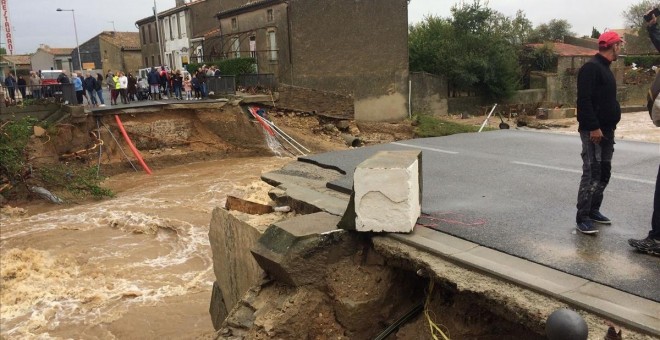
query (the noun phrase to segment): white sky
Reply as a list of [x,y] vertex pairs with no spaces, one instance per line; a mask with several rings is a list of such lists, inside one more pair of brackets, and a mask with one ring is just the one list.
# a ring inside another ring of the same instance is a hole
[[[74,9],[79,41],[80,45],[103,30],[112,30],[114,25],[117,31],[137,31],[134,22],[150,15],[154,0],[8,0],[15,49],[14,54],[34,53],[41,42],[54,47],[75,47],[76,43],[71,12],[56,12],[56,8]],[[593,26],[602,32],[607,28],[623,28],[624,24],[622,14],[630,5],[641,2],[638,0],[555,0],[551,1],[535,0],[489,0],[489,7],[513,17],[518,9],[522,9],[535,26],[553,19],[566,19],[572,26],[572,30],[579,35],[589,35]],[[428,13],[447,18],[450,14],[450,9],[458,0],[411,0],[409,6],[409,23],[420,22]],[[159,11],[174,7],[175,0],[155,0]],[[4,45],[4,32],[0,42]]]

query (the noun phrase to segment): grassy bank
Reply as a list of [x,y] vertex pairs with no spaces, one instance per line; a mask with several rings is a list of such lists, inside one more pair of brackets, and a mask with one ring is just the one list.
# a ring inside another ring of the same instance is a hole
[[[479,127],[471,125],[452,122],[429,115],[416,115],[414,118],[416,125],[414,132],[416,138],[421,138],[445,136],[461,133],[470,133],[479,131]],[[484,130],[492,130],[494,129],[486,127]]]

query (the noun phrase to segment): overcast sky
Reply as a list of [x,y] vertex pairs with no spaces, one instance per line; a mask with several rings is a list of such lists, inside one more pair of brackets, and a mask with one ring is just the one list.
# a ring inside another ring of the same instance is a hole
[[[41,42],[52,47],[75,47],[76,43],[71,12],[56,12],[56,8],[74,9],[79,41],[81,44],[104,30],[113,30],[113,24],[117,31],[136,31],[135,21],[150,15],[154,0],[8,0],[15,49],[14,54],[34,53]],[[607,28],[623,28],[624,22],[622,12],[632,5],[642,0],[555,0],[551,1],[529,0],[489,0],[490,7],[503,13],[508,16],[514,16],[517,10],[522,9],[535,26],[553,19],[567,19],[572,26],[572,30],[579,35],[590,35],[592,26],[602,32]],[[430,14],[445,17],[450,16],[450,8],[458,0],[411,0],[409,6],[409,23],[417,23]],[[174,7],[175,0],[155,0],[159,11]],[[4,33],[3,31],[2,45],[4,47]]]

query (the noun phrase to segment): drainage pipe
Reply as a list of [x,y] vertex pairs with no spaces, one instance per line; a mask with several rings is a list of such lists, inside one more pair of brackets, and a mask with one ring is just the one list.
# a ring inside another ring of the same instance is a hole
[[301,144],[291,137],[278,127],[272,122],[267,120],[268,119],[264,119],[265,122],[271,126],[277,131],[281,134],[282,134],[295,143],[303,149],[308,152],[312,152],[310,150],[306,148]]
[[139,152],[134,145],[128,135],[118,115],[114,115],[118,126],[125,140],[129,146],[131,150],[146,173],[150,175],[152,174],[152,172],[143,159]]
[[341,134],[341,136],[344,140],[348,146],[354,147],[358,147],[360,146],[362,142],[358,137],[348,134]]

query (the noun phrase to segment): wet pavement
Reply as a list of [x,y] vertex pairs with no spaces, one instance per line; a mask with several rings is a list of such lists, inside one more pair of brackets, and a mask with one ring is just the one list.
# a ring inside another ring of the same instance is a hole
[[613,165],[613,176],[607,189],[601,211],[613,220],[613,225],[599,227],[600,233],[593,237],[575,232],[575,203],[581,171],[580,140],[577,136],[510,130],[502,130],[476,134],[463,134],[437,138],[418,139],[305,157],[298,159],[347,173],[341,178],[328,183],[329,187],[346,192],[352,188],[352,174],[355,166],[378,151],[419,149],[423,150],[423,217],[418,221],[429,228],[582,278],[657,302],[660,302],[660,287],[657,283],[660,266],[660,258],[635,252],[627,243],[627,238],[643,238],[650,228],[653,193],[660,153],[660,144],[628,141],[616,141]]

